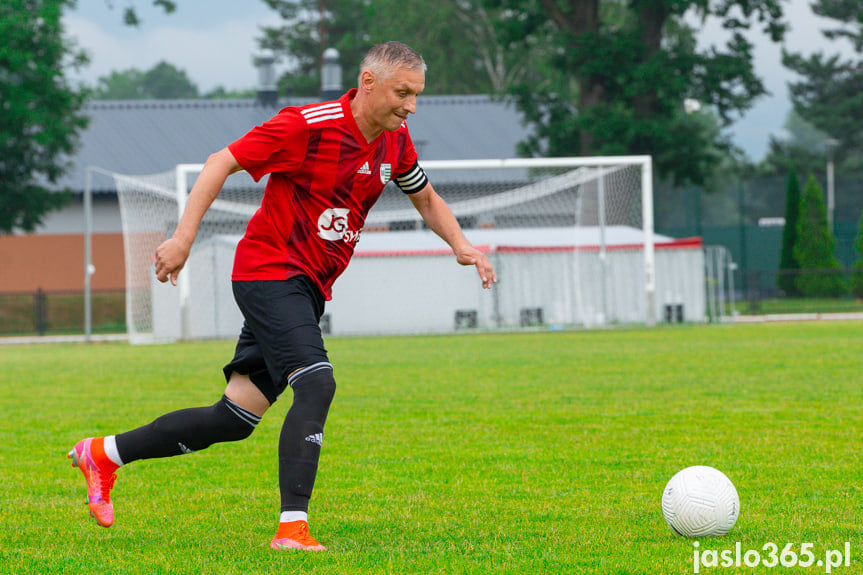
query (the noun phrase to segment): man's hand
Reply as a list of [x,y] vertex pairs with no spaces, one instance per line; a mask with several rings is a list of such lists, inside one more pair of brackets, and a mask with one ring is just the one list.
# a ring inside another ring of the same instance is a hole
[[495,273],[490,261],[486,255],[471,245],[465,237],[457,220],[450,209],[444,201],[434,190],[431,184],[427,183],[423,189],[408,196],[413,204],[428,226],[452,248],[459,264],[466,266],[475,265],[482,282],[483,288],[488,289],[497,281]]
[[199,174],[189,194],[183,214],[172,237],[161,244],[155,252],[153,259],[157,279],[163,283],[170,279],[172,285],[177,285],[177,277],[187,260],[198,229],[205,214],[219,193],[229,175],[241,170],[241,166],[227,147],[208,157],[203,169]]
[[491,288],[492,284],[498,282],[492,265],[488,257],[479,250],[470,246],[460,249],[456,254],[457,260],[459,264],[466,266],[475,265],[481,279],[483,288],[487,289]]
[[170,279],[172,285],[177,285],[177,278],[180,271],[184,266],[188,258],[190,251],[190,244],[181,240],[176,237],[172,237],[161,244],[157,249],[154,256],[155,271],[157,279],[163,283]]

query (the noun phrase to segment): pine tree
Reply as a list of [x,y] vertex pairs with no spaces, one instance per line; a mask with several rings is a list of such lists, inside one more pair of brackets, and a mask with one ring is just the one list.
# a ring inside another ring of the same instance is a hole
[[811,174],[802,194],[797,225],[797,238],[794,250],[794,255],[798,262],[803,273],[798,276],[795,283],[801,295],[805,297],[837,297],[847,294],[847,287],[841,273],[842,267],[834,253],[835,239],[827,224],[826,206],[822,189]]
[[[799,80],[788,84],[790,97],[795,113],[825,134],[839,142],[833,153],[838,164],[853,161],[863,148],[863,103],[860,86],[863,78],[863,4],[858,0],[814,0],[809,3],[813,13],[823,19],[818,26],[823,36],[838,46],[840,41],[850,43],[854,48],[852,55],[846,58],[845,54],[806,51],[808,55],[784,51],[782,62]],[[838,52],[837,48],[828,52]]]
[[797,227],[800,210],[800,187],[793,165],[789,172],[787,186],[785,216],[785,224],[782,236],[782,246],[780,262],[780,274],[778,278],[778,287],[788,296],[799,296],[795,281],[800,265],[794,255],[794,248],[797,238]]

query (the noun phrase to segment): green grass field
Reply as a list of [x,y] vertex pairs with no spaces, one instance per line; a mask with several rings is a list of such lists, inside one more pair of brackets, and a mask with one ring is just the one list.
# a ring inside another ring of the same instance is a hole
[[[0,573],[221,574],[532,573],[660,574],[693,573],[694,542],[673,535],[663,520],[659,503],[665,483],[678,469],[699,463],[720,468],[734,481],[741,499],[741,518],[727,537],[699,540],[700,550],[763,550],[764,546],[811,543],[815,561],[849,543],[851,564],[832,567],[832,573],[863,573],[863,385],[863,322],[826,322],[712,326],[688,326],[602,331],[389,338],[333,338],[327,342],[339,387],[329,418],[310,519],[313,534],[330,549],[325,554],[269,551],[278,515],[276,444],[288,398],[273,407],[251,439],[172,459],[136,462],[120,470],[113,494],[117,519],[112,529],[99,528],[86,514],[84,478],[65,460],[65,453],[81,437],[127,430],[172,409],[212,403],[222,393],[221,366],[232,356],[232,341],[135,347],[117,344],[0,347],[0,436],[2,440]],[[700,567],[700,573],[825,573],[827,565],[804,568]]]

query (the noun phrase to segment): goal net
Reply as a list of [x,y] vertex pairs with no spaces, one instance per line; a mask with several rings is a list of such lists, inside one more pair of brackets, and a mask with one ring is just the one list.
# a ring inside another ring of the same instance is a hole
[[[429,230],[404,194],[390,183],[368,216],[351,265],[336,284],[321,327],[332,334],[441,332],[465,329],[527,329],[606,325],[611,322],[653,324],[662,312],[656,301],[651,159],[645,156],[618,157],[447,161],[430,161],[421,163],[438,193],[446,200],[471,242],[490,255],[500,282],[491,290],[482,290],[475,270],[456,265],[446,244]],[[245,172],[232,175],[204,218],[177,287],[156,281],[152,262],[155,248],[173,233],[201,165],[180,165],[170,172],[145,176],[114,175],[120,201],[126,260],[128,329],[131,342],[208,338],[236,337],[243,320],[232,299],[230,280],[234,249],[263,196],[264,183],[255,183]]]

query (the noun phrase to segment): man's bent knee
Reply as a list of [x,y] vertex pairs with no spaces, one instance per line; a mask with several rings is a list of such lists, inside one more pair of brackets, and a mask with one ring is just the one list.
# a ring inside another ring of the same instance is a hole
[[243,408],[251,412],[259,417],[263,416],[270,406],[270,402],[263,393],[251,380],[249,376],[233,372],[230,377],[224,394],[232,401]]
[[333,366],[327,362],[320,362],[292,372],[288,379],[288,384],[294,390],[295,402],[298,394],[309,396],[311,400],[316,402],[328,408],[335,394],[336,384],[333,374]]

